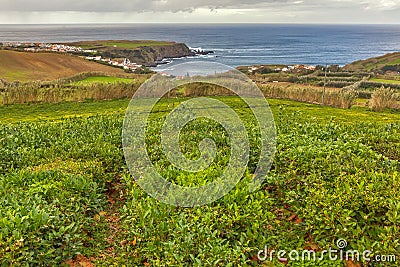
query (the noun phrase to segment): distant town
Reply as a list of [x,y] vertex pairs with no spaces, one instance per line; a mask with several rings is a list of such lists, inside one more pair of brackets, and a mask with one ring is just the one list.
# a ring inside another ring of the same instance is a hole
[[0,47],[7,48],[11,48],[27,52],[46,52],[65,53],[76,54],[88,60],[95,61],[113,66],[122,68],[129,71],[134,71],[137,69],[142,67],[142,65],[132,62],[127,58],[104,58],[99,55],[95,55],[99,52],[97,50],[89,49],[84,49],[80,47],[66,45],[64,44],[38,43],[8,42],[0,43]]
[[310,71],[314,71],[318,68],[315,66],[311,65],[296,64],[296,65],[280,66],[276,66],[276,67],[271,69],[271,67],[269,66],[260,65],[256,66],[248,66],[248,72],[254,74],[254,73],[263,72],[295,72]]

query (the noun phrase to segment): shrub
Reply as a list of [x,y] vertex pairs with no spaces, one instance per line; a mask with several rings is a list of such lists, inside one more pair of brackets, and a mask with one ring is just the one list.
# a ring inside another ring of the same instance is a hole
[[359,94],[357,90],[353,89],[343,89],[340,94],[341,103],[341,107],[344,108],[350,108],[354,105]]
[[343,88],[340,93],[341,105],[342,108],[350,108],[355,104],[356,100],[359,95],[358,89],[360,86],[362,82],[363,81],[358,81],[356,82]]
[[326,88],[325,90],[321,87],[310,86],[308,87],[293,85],[271,84],[266,85],[266,84],[259,85],[262,90],[267,97],[274,98],[278,98],[287,99],[304,102],[324,105],[337,107],[344,108],[350,108],[354,104],[356,99],[358,95],[358,91],[354,88],[357,86],[357,83],[349,86],[342,89],[336,88]]
[[399,97],[395,90],[390,88],[385,88],[383,85],[382,87],[378,89],[374,92],[373,93],[369,102],[369,107],[374,111],[382,111],[386,108],[393,107],[395,107],[397,101]]

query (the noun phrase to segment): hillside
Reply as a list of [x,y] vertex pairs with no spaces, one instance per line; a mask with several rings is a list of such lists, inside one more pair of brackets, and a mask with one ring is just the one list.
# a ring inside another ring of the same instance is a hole
[[190,56],[194,54],[185,43],[180,43],[159,41],[137,40],[132,41],[126,40],[106,40],[102,41],[84,41],[69,43],[67,45],[78,46],[87,49],[92,49],[98,51],[103,57],[116,58],[127,58],[132,62],[148,66],[155,66],[157,61],[160,61],[165,58],[170,58]]
[[[277,129],[275,158],[268,179],[253,193],[249,193],[249,183],[253,178],[260,156],[259,132],[252,109],[239,97],[216,97],[238,115],[250,142],[244,146],[251,153],[242,178],[229,193],[212,204],[189,208],[176,207],[162,203],[146,193],[129,173],[121,146],[122,134],[121,127],[130,99],[91,102],[0,106],[0,129],[2,141],[0,163],[0,204],[1,224],[0,266],[262,266],[267,267],[292,266],[358,267],[362,265],[342,260],[337,252],[335,262],[320,250],[337,246],[337,237],[348,244],[348,258],[358,257],[357,252],[374,245],[374,250],[386,255],[398,255],[400,180],[400,134],[400,114],[389,112],[378,113],[369,111],[366,107],[340,109],[275,99],[268,100],[274,115]],[[197,120],[184,126],[179,133],[180,140],[185,140],[186,156],[198,153],[198,140],[212,138],[220,152],[206,171],[186,173],[169,162],[162,147],[161,138],[162,121],[170,114],[168,106],[177,106],[188,99],[181,98],[161,98],[154,107],[147,121],[146,136],[147,154],[153,161],[151,166],[158,175],[169,178],[172,183],[193,188],[193,181],[218,181],[232,159],[231,154],[232,140],[218,121]],[[285,265],[278,262],[256,261],[258,248],[265,256],[268,244],[277,248],[305,248],[305,251],[318,250],[307,259]],[[393,261],[376,266],[400,266]],[[314,264],[313,255],[319,258],[318,265]],[[193,107],[194,112],[203,107]]]
[[5,50],[0,50],[0,79],[10,81],[49,80],[72,76],[84,72],[102,72],[112,74],[123,74],[124,70],[85,60],[78,57],[64,54],[48,53],[36,53],[20,52]]
[[394,53],[390,53],[382,56],[356,61],[352,63],[345,66],[344,69],[350,71],[359,71],[363,72],[364,71],[370,72],[371,71],[377,72],[396,71],[396,72],[400,71],[400,52],[396,52]]

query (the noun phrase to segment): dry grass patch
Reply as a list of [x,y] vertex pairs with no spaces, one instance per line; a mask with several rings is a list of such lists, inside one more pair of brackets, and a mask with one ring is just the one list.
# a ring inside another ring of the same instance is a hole
[[0,78],[9,81],[28,81],[37,80],[48,81],[75,75],[82,72],[102,72],[111,74],[124,74],[124,70],[90,61],[74,56],[54,53],[33,53],[4,50],[0,50]]

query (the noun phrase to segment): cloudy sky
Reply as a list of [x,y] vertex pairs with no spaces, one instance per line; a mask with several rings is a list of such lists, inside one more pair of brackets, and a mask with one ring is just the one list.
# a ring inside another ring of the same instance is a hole
[[158,23],[287,23],[400,23],[400,0],[362,0],[358,1],[346,0],[233,0],[198,0],[194,1],[184,0],[27,0],[0,0],[0,24],[17,23]]

